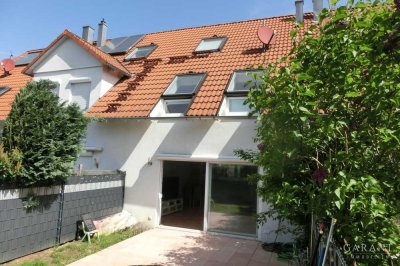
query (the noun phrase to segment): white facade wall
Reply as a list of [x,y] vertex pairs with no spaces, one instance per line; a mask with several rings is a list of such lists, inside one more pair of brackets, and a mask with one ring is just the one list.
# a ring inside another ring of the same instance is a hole
[[90,55],[71,39],[67,39],[48,54],[38,66],[36,66],[33,72],[35,80],[44,79],[49,79],[59,83],[59,96],[62,101],[71,102],[71,83],[78,82],[90,82],[91,86],[91,91],[89,101],[89,107],[91,106],[111,88],[120,78],[104,70],[102,64],[96,59]]
[[[124,208],[136,216],[139,220],[148,222],[152,226],[157,226],[160,218],[160,201],[159,194],[162,189],[161,185],[162,179],[162,159],[175,160],[200,161],[212,163],[242,163],[234,156],[234,149],[256,149],[253,139],[255,134],[255,120],[246,118],[240,119],[227,118],[215,119],[183,119],[138,120],[118,119],[92,123],[88,129],[87,146],[102,148],[103,151],[94,153],[93,157],[81,157],[78,162],[85,169],[96,169],[96,161],[99,169],[108,170],[119,169],[126,171],[125,198]],[[275,231],[279,223],[271,221],[259,229],[259,238],[265,241],[275,241]],[[267,210],[268,206],[259,199],[259,211]],[[277,241],[290,241],[289,237],[279,237]]]

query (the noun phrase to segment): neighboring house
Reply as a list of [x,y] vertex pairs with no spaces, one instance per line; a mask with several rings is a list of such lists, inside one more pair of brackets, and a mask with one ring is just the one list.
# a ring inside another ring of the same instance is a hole
[[[12,88],[0,96],[0,119],[5,119],[15,96],[23,85],[31,79],[48,79],[58,82],[57,94],[64,101],[77,103],[88,115],[105,119],[90,124],[85,141],[86,150],[78,160],[77,167],[84,169],[118,169],[126,171],[125,196],[124,208],[142,221],[146,221],[153,226],[164,225],[191,228],[207,231],[256,237],[265,241],[274,241],[278,222],[272,221],[257,229],[254,215],[269,208],[256,194],[256,186],[248,184],[245,178],[248,174],[259,172],[258,168],[240,160],[233,152],[237,149],[257,149],[254,142],[256,118],[248,116],[248,106],[242,105],[249,87],[245,85],[257,67],[273,62],[289,52],[292,44],[290,34],[295,24],[295,16],[277,17],[174,30],[120,38],[106,39],[107,26],[103,20],[99,25],[98,40],[93,42],[93,28],[84,27],[82,38],[66,30],[44,50],[29,52],[16,61],[17,66],[10,74],[0,77],[0,85]],[[267,27],[275,31],[270,45],[264,45],[256,35],[260,27]],[[307,28],[312,22],[312,14],[305,14],[304,19]],[[277,241],[290,240],[284,237]],[[298,19],[303,18],[299,12]]]

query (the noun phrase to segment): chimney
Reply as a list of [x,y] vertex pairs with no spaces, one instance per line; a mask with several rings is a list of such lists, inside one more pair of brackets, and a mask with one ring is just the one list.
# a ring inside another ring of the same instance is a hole
[[323,8],[323,0],[313,0],[313,6],[314,18],[314,22],[317,22],[319,18],[319,16]]
[[83,26],[82,35],[82,39],[91,44],[93,43],[93,41],[94,29],[92,27],[88,26]]
[[97,46],[100,47],[104,45],[106,40],[107,30],[107,25],[104,19],[102,19],[98,26],[98,31]]
[[304,9],[303,11],[304,5],[304,0],[295,0],[296,12],[296,22],[301,23],[305,22],[304,21]]

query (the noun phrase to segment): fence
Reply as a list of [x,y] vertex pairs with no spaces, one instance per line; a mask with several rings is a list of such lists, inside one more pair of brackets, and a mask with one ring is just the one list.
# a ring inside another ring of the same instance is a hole
[[[346,262],[342,253],[340,249],[336,244],[333,238],[329,238],[329,227],[326,226],[322,229],[319,224],[315,226],[313,246],[311,250],[312,251],[311,256],[312,254],[310,265],[315,266],[347,266]],[[325,263],[323,263],[323,257],[326,252],[326,256]],[[327,244],[329,240],[329,245]]]
[[[1,263],[51,247],[59,243],[63,243],[76,239],[77,224],[82,214],[90,213],[94,219],[96,219],[122,211],[124,198],[124,186],[125,174],[121,172],[95,175],[73,176],[68,179],[65,185],[46,187],[15,189],[0,189],[0,263]],[[40,206],[31,210],[26,210],[23,206],[23,200],[30,192],[31,190],[38,198],[40,202]]]

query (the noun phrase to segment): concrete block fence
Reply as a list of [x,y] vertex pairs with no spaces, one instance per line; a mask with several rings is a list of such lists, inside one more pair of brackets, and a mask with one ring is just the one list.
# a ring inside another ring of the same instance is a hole
[[[96,219],[121,212],[123,207],[125,174],[120,172],[106,174],[78,176],[73,176],[68,179],[65,185],[59,186],[16,189],[10,189],[0,188],[0,263],[30,254],[53,246],[59,243],[64,243],[76,239],[77,224],[82,214],[89,214]],[[28,194],[30,190],[39,198],[40,206],[32,210],[26,210],[22,204],[23,200]]]

